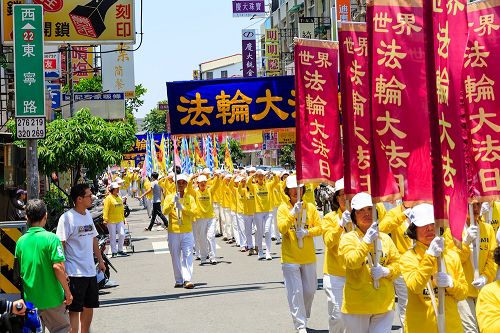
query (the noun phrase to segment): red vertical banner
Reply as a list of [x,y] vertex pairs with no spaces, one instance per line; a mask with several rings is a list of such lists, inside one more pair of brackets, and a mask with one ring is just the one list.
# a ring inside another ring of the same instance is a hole
[[296,122],[297,140],[296,144],[297,178],[299,182],[314,181],[332,184],[337,180],[343,177],[343,163],[340,136],[340,126],[338,104],[338,42],[304,39],[296,38],[294,51],[295,65],[296,111],[297,115]]
[[498,56],[500,52],[500,0],[488,0],[468,4],[467,8],[469,24],[469,34],[463,66],[464,71],[463,78],[464,95],[467,114],[466,118],[471,149],[471,165],[472,187],[469,194],[480,201],[500,200],[500,110],[498,98],[500,97],[500,82],[500,67],[498,63]]
[[368,45],[366,23],[342,23],[339,31],[340,75],[340,82],[342,102],[342,121],[343,141],[344,173],[345,192],[348,197],[360,192],[371,193],[370,178],[371,156],[371,146],[370,142],[371,136],[371,116],[368,61]]
[[[383,0],[373,0],[367,13],[368,34],[371,45],[370,57],[372,74],[371,78],[372,114],[374,153],[378,159],[385,157],[402,191],[405,202],[432,201],[432,166],[430,158],[430,145],[429,116],[427,108],[426,69],[423,23],[423,7],[421,1],[405,0],[394,2]],[[371,176],[378,181],[387,176],[375,173]],[[382,172],[384,168],[376,168],[375,172]]]
[[467,0],[457,0],[450,2],[425,0],[424,18],[427,41],[427,72],[431,137],[432,148],[434,213],[436,220],[449,223],[453,238],[461,240],[467,213],[467,181],[465,152],[463,138],[465,129],[464,118],[464,107],[460,97],[463,59],[467,38],[467,19],[466,8]]

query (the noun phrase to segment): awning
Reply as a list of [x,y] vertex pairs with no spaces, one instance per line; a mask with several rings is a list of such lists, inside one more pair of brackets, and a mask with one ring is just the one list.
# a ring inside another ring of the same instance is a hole
[[289,13],[294,13],[299,11],[304,7],[304,3],[300,3],[302,4],[298,4],[293,6],[289,9]]

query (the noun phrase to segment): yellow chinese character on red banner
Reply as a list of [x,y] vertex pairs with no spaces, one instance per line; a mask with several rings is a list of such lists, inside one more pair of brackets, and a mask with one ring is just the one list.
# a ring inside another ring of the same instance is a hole
[[314,62],[317,64],[319,68],[327,68],[332,66],[332,63],[328,61],[329,59],[329,54],[325,52],[318,52],[317,56],[318,60]]
[[227,95],[222,89],[220,94],[216,96],[218,115],[217,113],[216,118],[222,118],[224,126],[227,123],[231,124],[235,121],[249,123],[249,106],[253,99],[245,95],[238,89],[233,98],[229,101],[230,95]]
[[447,13],[450,14],[453,12],[452,16],[457,14],[457,11],[463,11],[465,7],[465,4],[461,2],[459,1],[461,0],[447,0],[447,4],[446,5],[447,9]]
[[310,61],[315,57],[307,50],[303,50],[299,53],[299,57],[301,65],[305,65],[308,66],[312,65]]
[[329,178],[331,174],[330,171],[330,166],[328,162],[329,161],[321,160],[323,159],[319,160],[320,174],[322,176]]
[[440,140],[441,144],[446,139],[449,146],[452,150],[456,147],[454,142],[449,135],[447,131],[447,127],[451,129],[451,123],[447,122],[445,118],[444,112],[441,112],[441,117],[438,122],[439,126],[441,126],[441,131]]
[[325,125],[318,123],[317,119],[313,119],[315,120],[309,124],[309,125],[314,128],[312,129],[308,132],[312,135],[316,135],[318,134],[325,140],[329,138],[329,134],[328,136],[323,130],[325,127]]
[[376,84],[374,97],[378,97],[378,104],[383,103],[384,105],[391,104],[401,106],[401,97],[402,91],[407,86],[399,81],[393,76],[389,82],[384,77],[381,73],[380,75],[376,80]]
[[465,86],[466,98],[468,98],[470,104],[474,99],[474,102],[478,102],[484,100],[490,100],[494,101],[495,99],[494,91],[493,86],[495,82],[487,77],[483,74],[481,78],[478,82],[474,79],[467,75],[465,82]]
[[328,154],[330,151],[325,142],[323,142],[323,139],[318,139],[314,137],[312,143],[311,142],[312,147],[316,148],[313,152],[315,153],[313,154],[318,154],[326,158],[328,158]]
[[359,37],[358,42],[358,47],[354,49],[354,50],[358,56],[367,56],[367,47],[368,49],[367,38],[365,37]]
[[311,72],[307,71],[304,77],[304,80],[309,83],[304,84],[306,88],[309,88],[318,91],[323,91],[323,87],[322,85],[326,83],[326,80],[322,79],[323,75],[319,74],[317,70],[316,69],[314,73],[309,73]]
[[[189,120],[191,125],[203,126],[204,124],[210,125],[210,121],[206,115],[212,113],[214,106],[204,106],[202,105],[208,103],[208,99],[202,99],[200,93],[195,93],[195,100],[189,100],[183,96],[180,97],[180,102],[184,104],[189,104],[194,106],[188,108],[178,105],[176,110],[183,113],[187,111],[188,115],[181,119],[181,124],[185,125]],[[194,113],[194,115],[191,120],[192,113]]]
[[412,31],[419,32],[423,29],[422,28],[415,25],[416,21],[415,16],[414,14],[408,14],[398,13],[397,16],[397,20],[398,24],[392,26],[392,29],[396,30],[399,29],[399,31],[395,31],[396,34],[402,34],[406,31],[406,35],[410,35]]
[[497,191],[500,186],[500,171],[497,167],[493,169],[480,169],[479,174],[481,181],[482,188],[483,192],[496,191]]
[[456,171],[457,170],[452,167],[453,161],[450,157],[449,155],[449,151],[447,150],[446,152],[446,156],[442,156],[442,160],[443,164],[442,166],[444,171],[443,178],[444,183],[447,187],[451,187],[454,188],[454,181],[453,177],[456,175]]
[[478,119],[479,121],[477,125],[471,130],[471,134],[474,134],[478,132],[483,126],[485,124],[490,127],[493,131],[498,132],[496,133],[500,132],[500,126],[489,120],[488,118],[493,118],[494,120],[497,116],[497,113],[494,112],[490,113],[485,113],[485,112],[484,108],[480,107],[479,108],[479,114],[475,115],[470,115],[470,119],[473,120]]
[[439,56],[444,58],[448,58],[448,51],[451,40],[449,37],[448,22],[447,20],[445,26],[446,27],[442,28],[441,29],[441,25],[439,22],[438,28],[438,32],[436,35],[436,37],[438,41],[438,54]]
[[354,90],[352,90],[352,97],[353,109],[356,116],[359,116],[364,117],[364,103],[368,100],[362,96],[358,91]]
[[346,46],[346,51],[348,54],[352,54],[354,53],[353,51],[354,43],[352,39],[352,37],[346,37],[346,40],[344,42],[345,48]]
[[492,31],[492,29],[497,31],[500,27],[500,25],[496,24],[494,24],[494,20],[495,18],[494,14],[489,14],[487,15],[481,15],[479,18],[479,27],[473,30],[478,33],[478,36],[484,36],[485,34],[490,35]]
[[373,19],[374,28],[375,32],[388,32],[388,31],[387,27],[388,23],[392,23],[392,18],[389,18],[387,12],[383,12],[379,13],[376,13],[374,18]]
[[483,51],[485,48],[485,46],[479,45],[479,41],[474,41],[473,46],[471,47],[467,47],[466,50],[466,60],[464,64],[464,68],[467,68],[469,64],[473,67],[487,67],[487,63],[485,62],[485,58],[489,57],[490,52],[488,51]]
[[355,125],[354,130],[355,136],[360,139],[363,143],[368,144],[369,142],[362,134],[362,132],[365,130],[361,127],[359,127]]
[[472,139],[473,146],[473,151],[477,153],[474,157],[475,161],[478,161],[481,157],[481,161],[488,162],[494,162],[500,159],[500,140],[492,139],[491,135],[487,134],[484,141],[480,141]]
[[327,102],[321,99],[320,96],[316,96],[314,100],[310,94],[306,94],[306,111],[307,109],[309,115],[315,115],[324,116],[324,108],[327,103]]
[[442,0],[433,0],[433,12],[437,13],[441,13],[442,12],[441,3]]
[[404,59],[407,54],[403,52],[397,52],[403,48],[396,44],[396,40],[392,39],[391,43],[387,44],[382,40],[380,43],[381,48],[377,48],[377,54],[384,56],[378,60],[377,65],[383,65],[392,69],[397,68],[401,69],[401,65],[398,59]]
[[362,146],[360,145],[358,145],[357,150],[357,162],[359,169],[364,170],[370,167],[370,161],[369,150],[364,150]]
[[381,145],[384,150],[388,159],[390,166],[394,168],[407,167],[407,164],[402,160],[405,159],[409,156],[409,152],[405,152],[403,146],[397,146],[394,140],[391,140],[390,144],[388,145]]
[[377,130],[377,133],[381,136],[385,135],[388,131],[390,129],[392,133],[401,139],[406,138],[407,134],[399,130],[391,124],[400,124],[401,121],[399,119],[393,118],[390,117],[390,112],[386,110],[385,116],[377,117],[376,121],[379,122],[383,122],[384,126],[382,130]]
[[278,96],[271,96],[271,89],[266,89],[266,97],[260,97],[256,99],[256,103],[266,103],[264,111],[259,114],[252,115],[252,119],[258,121],[264,119],[268,114],[270,110],[273,110],[280,119],[285,120],[288,118],[289,114],[283,111],[277,107],[274,103],[279,102],[283,100],[283,98]]
[[362,81],[361,78],[365,76],[366,73],[367,72],[359,70],[361,69],[361,65],[359,65],[357,60],[353,60],[350,69],[350,73],[351,71],[352,76],[350,80],[356,85],[362,85]]
[[444,104],[448,105],[449,95],[449,78],[448,73],[446,67],[441,71],[438,69],[436,72],[436,87],[438,99],[438,103],[440,104]]

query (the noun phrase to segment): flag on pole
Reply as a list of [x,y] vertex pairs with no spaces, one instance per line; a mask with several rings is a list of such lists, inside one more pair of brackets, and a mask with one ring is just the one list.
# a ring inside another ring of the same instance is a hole
[[149,133],[147,133],[146,138],[146,152],[145,161],[146,175],[149,176],[150,176],[153,171],[153,162],[152,157],[150,137]]
[[215,165],[214,162],[214,157],[212,153],[213,147],[210,136],[206,136],[205,139],[205,145],[204,145],[206,153],[205,152],[206,160],[206,165],[213,173]]
[[162,136],[160,144],[160,157],[161,157],[159,161],[160,166],[160,170],[163,175],[166,175],[167,173],[167,165],[166,161],[167,159],[166,148],[166,141],[163,133]]
[[156,146],[153,133],[150,133],[151,152],[152,158],[152,170],[155,172],[159,172],[158,163],[159,165],[156,151]]
[[225,157],[225,169],[232,173],[234,172],[234,168],[233,163],[230,152],[229,141],[227,137],[226,138]]
[[178,145],[177,146],[178,137],[173,136],[175,137],[172,138],[173,142],[173,147],[174,153],[173,151],[174,172],[176,172],[176,171],[175,167],[179,166],[180,168],[182,163],[181,162]]
[[168,171],[170,167],[170,163],[171,159],[170,154],[171,153],[170,148],[170,134],[167,133],[167,137],[166,137],[164,149],[166,152],[165,162],[166,166],[166,174],[168,174]]
[[214,164],[214,169],[219,169],[219,163],[218,152],[220,148],[219,144],[215,135],[214,133],[213,140],[214,140],[211,154],[212,153]]

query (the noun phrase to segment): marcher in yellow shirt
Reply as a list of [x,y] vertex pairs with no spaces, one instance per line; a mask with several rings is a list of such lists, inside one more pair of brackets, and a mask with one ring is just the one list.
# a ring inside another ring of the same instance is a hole
[[[490,283],[480,290],[477,300],[477,319],[479,327],[479,331],[482,333],[496,333],[500,332],[500,280],[496,280],[495,282]],[[497,265],[500,266],[500,245],[494,251],[494,260]]]
[[[279,183],[279,177],[270,173],[265,175],[264,171],[259,169],[254,175],[250,176],[247,182],[247,186],[254,195],[256,203],[256,212],[254,219],[256,226],[256,232],[255,236],[256,242],[256,250],[258,250],[258,260],[272,260],[272,257],[270,253],[272,241],[271,236],[272,212],[272,200],[271,193]],[[266,249],[264,257],[264,251],[262,250],[261,241],[264,236],[265,238]],[[256,183],[252,183],[255,177]]]
[[[410,333],[438,333],[436,315],[437,309],[433,304],[432,297],[436,298],[436,305],[438,301],[438,287],[445,288],[445,324],[447,333],[463,332],[461,321],[457,306],[458,301],[465,299],[467,292],[467,285],[459,256],[456,252],[445,249],[443,237],[436,237],[434,229],[434,212],[431,204],[421,204],[412,208],[409,217],[411,223],[407,232],[410,238],[416,240],[416,244],[413,249],[408,251],[400,259],[401,271],[408,288],[408,302],[407,306],[405,332]],[[444,258],[445,271],[438,272],[438,262],[440,257]]]
[[[476,224],[471,226],[469,216],[467,216],[465,228],[463,233],[461,250],[454,245],[450,229],[446,229],[444,235],[446,241],[445,243],[448,248],[455,251],[459,254],[468,287],[467,299],[458,302],[458,308],[462,322],[463,327],[465,332],[478,332],[478,324],[476,318],[476,303],[479,290],[488,283],[494,281],[497,270],[497,266],[494,261],[493,257],[493,253],[497,245],[493,228],[490,224],[485,223],[481,214],[481,203],[473,203],[473,210]],[[477,238],[479,238],[479,260],[478,271],[479,275],[476,279],[472,262],[474,253],[471,249]]]
[[143,181],[143,185],[144,193],[147,193],[143,199],[144,200],[144,204],[146,208],[147,212],[149,218],[151,218],[152,210],[152,203],[153,193],[149,191],[152,187],[152,186],[151,182],[147,176],[145,176]]
[[163,213],[169,216],[168,233],[168,245],[171,257],[173,268],[176,288],[183,287],[187,289],[193,289],[195,285],[191,282],[193,271],[193,252],[194,240],[192,232],[192,223],[196,215],[196,206],[195,199],[185,192],[188,182],[187,176],[180,173],[177,177],[177,185],[178,193],[169,195],[164,199],[163,208]]
[[[351,216],[353,223],[357,226],[356,230],[350,232],[342,236],[339,247],[339,252],[344,256],[346,268],[346,283],[344,289],[342,312],[342,316],[347,332],[358,333],[379,333],[391,331],[394,314],[394,301],[395,297],[393,281],[399,274],[399,252],[389,236],[378,231],[377,223],[373,223],[373,205],[370,194],[365,193],[358,193],[352,199],[351,203],[352,207]],[[379,263],[375,263],[374,242],[377,242],[380,256]]]
[[344,189],[344,182],[343,178],[335,182],[333,205],[332,211],[323,217],[322,221],[323,237],[325,248],[324,263],[323,270],[324,274],[323,279],[323,288],[327,296],[328,311],[329,317],[329,332],[334,333],[342,333],[345,329],[341,316],[341,310],[343,299],[343,293],[345,282],[345,264],[343,256],[338,251],[341,236],[347,231],[347,224],[352,228],[352,223],[350,218],[350,214],[346,209],[346,205]]
[[323,234],[319,214],[315,206],[304,202],[298,198],[298,186],[295,175],[288,177],[286,181],[286,192],[290,199],[289,202],[281,204],[278,210],[278,227],[283,237],[282,248],[282,266],[289,307],[296,330],[300,333],[306,333],[307,317],[309,319],[315,291],[317,287],[316,264],[316,257],[313,237]]
[[[125,234],[124,225],[125,221],[124,212],[124,207],[122,199],[119,195],[119,187],[118,183],[114,182],[110,184],[110,194],[104,199],[103,220],[107,227],[109,232],[110,245],[113,259],[118,254],[122,256],[129,256],[123,250]],[[118,237],[118,246],[117,243],[117,235]]]
[[281,235],[278,230],[277,223],[277,211],[279,207],[283,202],[282,189],[280,185],[284,182],[289,175],[289,172],[285,170],[280,174],[279,178],[280,180],[277,186],[275,186],[273,191],[271,191],[272,202],[273,210],[272,209],[273,220],[271,226],[271,240],[276,241],[276,245],[281,244],[281,239],[282,239]]
[[243,211],[242,216],[244,223],[244,230],[246,238],[246,242],[248,251],[248,256],[255,255],[258,253],[255,249],[255,242],[252,233],[254,224],[255,204],[255,200],[253,192],[249,191],[247,187],[247,178],[244,176],[238,186],[238,191],[242,198],[243,204]]

